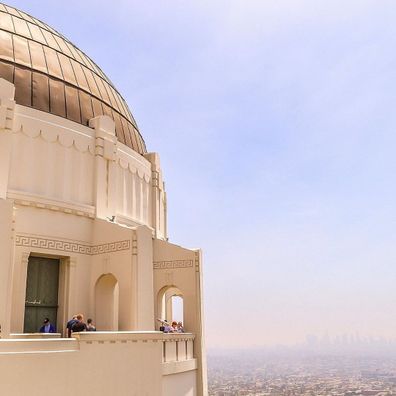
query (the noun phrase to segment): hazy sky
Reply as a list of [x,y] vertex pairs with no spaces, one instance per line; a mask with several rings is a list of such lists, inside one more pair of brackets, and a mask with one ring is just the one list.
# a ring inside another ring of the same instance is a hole
[[98,63],[128,101],[149,149],[160,153],[168,192],[170,237],[172,242],[204,250],[205,297],[207,345],[211,347],[300,342],[309,333],[318,335],[352,333],[396,338],[396,2],[383,0],[311,0],[136,1],[71,0],[67,1],[9,0],[8,4],[16,6],[43,20],[65,35]]

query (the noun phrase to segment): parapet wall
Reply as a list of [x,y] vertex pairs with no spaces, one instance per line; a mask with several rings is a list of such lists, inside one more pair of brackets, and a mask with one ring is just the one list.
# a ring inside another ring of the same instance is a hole
[[[193,334],[165,334],[157,332],[99,332],[95,333],[82,333],[75,339],[0,339],[0,371],[1,395],[25,395],[38,396],[48,391],[59,396],[75,394],[77,388],[79,394],[130,396],[158,396],[171,394],[175,396],[196,395],[196,361],[193,357]],[[181,352],[176,355],[166,351],[177,350]]]

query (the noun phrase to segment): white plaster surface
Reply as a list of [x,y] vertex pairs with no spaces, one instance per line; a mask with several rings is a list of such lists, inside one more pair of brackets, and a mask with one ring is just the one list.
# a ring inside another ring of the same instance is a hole
[[[17,105],[13,102],[13,86],[0,79],[0,296],[0,323],[2,328],[0,344],[0,380],[3,394],[24,395],[37,395],[47,391],[59,395],[71,395],[76,383],[79,392],[100,395],[206,395],[206,369],[203,336],[201,255],[199,251],[186,249],[167,242],[166,197],[159,157],[155,152],[142,156],[115,140],[113,121],[106,116],[91,120],[90,128],[44,112]],[[103,329],[115,331],[106,335],[82,335],[78,342],[56,338],[41,339],[37,336],[16,335],[23,333],[27,272],[29,255],[60,259],[58,332],[65,336],[65,323],[74,314],[81,312],[87,317],[101,317]],[[176,287],[183,295],[185,329],[195,335],[182,341],[160,333],[128,336],[122,332],[150,332],[155,331],[163,294]],[[104,275],[113,280],[98,288],[98,282]]]

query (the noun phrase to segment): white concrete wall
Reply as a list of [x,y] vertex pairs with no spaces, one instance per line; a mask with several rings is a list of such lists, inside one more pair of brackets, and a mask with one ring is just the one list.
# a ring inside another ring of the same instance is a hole
[[131,149],[125,146],[118,148],[118,160],[116,166],[116,180],[117,178],[116,191],[117,198],[116,207],[116,215],[127,221],[127,219],[134,220],[141,224],[152,225],[151,220],[151,167],[149,162]]
[[40,119],[37,118],[37,110],[16,105],[12,142],[12,152],[9,185],[8,190],[10,194],[35,198],[42,198],[49,201],[56,201],[78,206],[78,205],[94,205],[94,151],[95,145],[94,134],[91,129],[67,120],[60,119],[49,114],[40,112]]
[[[61,396],[67,396],[76,392],[83,394],[129,396],[159,396],[163,395],[182,396],[196,396],[196,360],[187,358],[163,364],[163,345],[181,343],[194,339],[192,335],[186,334],[167,335],[159,332],[125,333],[77,333],[77,339],[16,339],[0,340],[0,372],[1,394],[7,395],[24,396],[28,395],[37,396],[50,389],[51,393]],[[170,356],[166,359],[170,362]]]
[[[27,268],[29,255],[39,255],[61,259],[61,273],[65,273],[59,284],[65,289],[64,295],[60,296],[60,305],[57,327],[61,331],[68,318],[77,313],[82,313],[94,319],[99,310],[104,309],[95,302],[95,285],[101,276],[111,274],[117,279],[119,291],[118,330],[154,330],[154,302],[152,252],[152,238],[150,229],[144,226],[132,229],[99,219],[94,220],[83,216],[72,215],[57,211],[21,205],[16,211],[14,228],[16,236],[15,258],[13,264],[12,311],[11,331],[15,333],[23,332],[24,312]],[[12,203],[7,201],[8,206],[0,209],[0,216],[5,219],[12,214]],[[12,246],[11,233],[7,236],[1,250],[5,254]],[[10,260],[6,269],[12,267]]]
[[[161,343],[150,341],[144,342],[109,342],[79,343],[79,350],[74,350],[75,346],[60,345],[59,347],[53,346],[53,351],[33,351],[22,353],[26,346],[17,348],[19,353],[0,352],[0,372],[1,394],[20,396],[39,396],[49,392],[54,395],[65,396],[76,394],[131,396],[146,396],[161,395],[162,370],[161,365]],[[0,351],[4,342],[11,342],[2,340],[0,344]],[[67,352],[68,348],[73,351]]]
[[173,396],[177,395],[192,396],[197,396],[196,381],[196,375],[195,371],[189,371],[187,372],[164,376],[162,383],[162,396]]
[[[165,242],[167,235],[166,212],[166,194],[158,155],[154,153],[141,156],[117,141],[114,131],[114,122],[105,116],[92,119],[87,127],[59,117],[15,104],[13,100],[13,86],[0,78],[0,294],[3,303],[0,309],[0,323],[3,337],[10,333],[23,333],[27,268],[30,254],[61,259],[58,319],[57,327],[60,332],[72,314],[81,312],[94,318],[100,308],[95,301],[95,284],[102,275],[112,274],[116,280],[119,295],[118,314],[118,330],[153,330],[157,307],[157,298],[160,290],[169,286],[177,286],[183,292],[186,329],[197,333],[194,356],[199,360],[187,363],[176,370],[171,362],[162,363],[163,351],[158,345],[143,350],[121,342],[111,348],[105,343],[92,344],[87,341],[78,351],[31,351],[17,350],[15,354],[0,353],[0,378],[4,394],[42,394],[44,388],[69,394],[74,381],[82,384],[80,390],[97,394],[160,395],[162,391],[161,381],[150,376],[164,375],[167,379],[166,392],[174,388],[178,372],[194,372],[194,382],[191,373],[184,377],[181,390],[173,396],[188,394],[192,388],[199,395],[206,394],[206,372],[203,346],[201,285],[202,279],[200,254]],[[147,378],[136,364],[145,351],[156,358],[149,362],[142,358],[146,370],[153,371]],[[17,372],[26,372],[26,382],[19,383]],[[117,387],[118,393],[111,393],[110,383]],[[137,393],[126,392],[132,383]]]
[[[198,250],[191,250],[160,240],[154,240],[154,291],[156,298],[156,307],[155,314],[157,318],[160,311],[161,297],[165,291],[176,287],[181,293],[183,297],[184,325],[186,331],[194,333],[196,336],[194,343],[195,356],[198,362],[198,386],[197,391],[199,395],[207,395],[207,378],[206,357],[204,337],[203,315],[202,292],[202,265],[201,252]],[[168,321],[172,318],[166,318]]]
[[[146,225],[154,229],[157,238],[165,238],[166,209],[164,205],[164,186],[161,175],[160,186],[152,183],[152,165],[149,161],[154,158],[158,161],[158,155],[144,157],[116,140],[114,132],[114,121],[104,116],[91,120],[91,128],[78,124],[66,119],[19,105],[14,105],[8,98],[4,110],[12,120],[11,126],[0,135],[3,150],[1,161],[6,163],[2,164],[0,187],[7,191],[7,197],[20,202],[27,202],[50,208],[59,208],[64,211],[92,217],[106,218],[115,216],[115,221],[129,226]],[[10,96],[11,93],[3,91],[3,95]],[[156,175],[161,170],[156,168]],[[158,190],[159,194],[152,193]]]

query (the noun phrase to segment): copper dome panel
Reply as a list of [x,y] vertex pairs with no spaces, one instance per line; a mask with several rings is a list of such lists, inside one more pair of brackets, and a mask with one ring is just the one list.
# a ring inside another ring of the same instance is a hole
[[115,122],[117,139],[141,154],[146,153],[145,143],[139,131],[135,121],[125,101],[111,82],[97,65],[88,57],[63,36],[44,23],[19,10],[0,3],[0,77],[14,83],[16,103],[60,116],[87,126],[90,118],[100,115],[109,115]]

